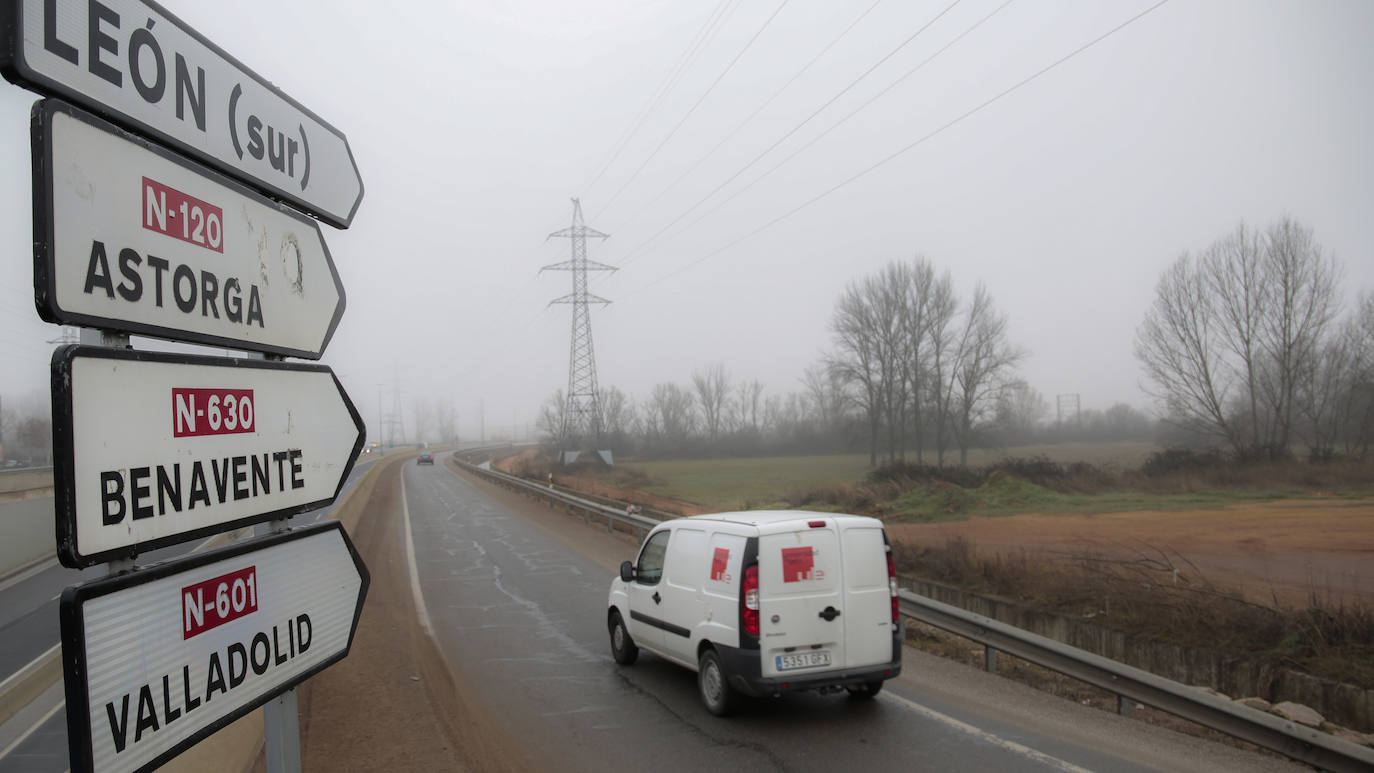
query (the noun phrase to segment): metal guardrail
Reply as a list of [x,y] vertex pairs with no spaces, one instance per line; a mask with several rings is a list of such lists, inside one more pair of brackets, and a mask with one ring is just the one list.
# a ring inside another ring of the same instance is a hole
[[[899,593],[902,614],[984,645],[990,653],[998,650],[1117,694],[1120,704],[1126,701],[1139,702],[1328,771],[1374,771],[1374,751],[1309,727],[1211,695],[1200,690],[970,612],[902,589]],[[989,658],[989,671],[995,662],[995,655]]]
[[[1132,703],[1144,704],[1317,767],[1339,773],[1374,772],[1374,750],[1308,727],[1210,695],[1200,690],[908,591],[900,590],[901,614],[981,644],[987,648],[987,670],[995,670],[996,651],[1008,654],[1117,694],[1120,713],[1127,714]],[[588,522],[593,514],[606,518],[608,531],[620,523],[635,530],[638,538],[661,521],[641,516],[630,516],[612,507],[500,472],[475,466],[454,454],[454,459],[462,468],[505,487],[554,503],[563,503],[570,513],[580,509]]]
[[533,482],[504,473],[480,467],[461,458],[458,454],[485,449],[467,449],[453,454],[453,460],[465,470],[512,490],[546,500],[550,505],[563,504],[569,514],[580,510],[588,523],[594,515],[606,519],[607,531],[613,531],[618,524],[634,531],[638,539],[643,539],[644,534],[658,524],[660,520],[640,515],[631,515],[618,508],[560,490],[550,485]]

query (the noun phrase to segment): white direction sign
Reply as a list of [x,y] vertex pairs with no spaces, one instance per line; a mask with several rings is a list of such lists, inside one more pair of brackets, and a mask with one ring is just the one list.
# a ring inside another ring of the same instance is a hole
[[34,107],[35,302],[46,321],[105,328],[185,341],[315,359],[324,351],[345,310],[345,293],[317,222],[58,100],[43,100]]
[[342,228],[348,227],[362,199],[363,185],[345,136],[158,5],[144,0],[89,0],[59,3],[52,0],[6,0],[0,7],[0,71],[11,81],[82,104],[133,130],[170,145]]
[[285,517],[329,504],[336,497],[363,443],[364,427],[359,414],[330,369],[322,365],[222,358],[68,345],[55,351],[51,365],[54,435],[54,480],[58,557],[66,567],[87,566],[262,521]]
[[337,520],[242,543],[66,589],[60,607],[70,761],[72,771],[145,771],[155,768],[208,735],[347,655],[371,578]]

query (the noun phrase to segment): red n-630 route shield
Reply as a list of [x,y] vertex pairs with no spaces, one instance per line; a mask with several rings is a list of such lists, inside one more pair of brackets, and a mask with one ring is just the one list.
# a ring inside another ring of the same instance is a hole
[[321,365],[70,346],[55,350],[52,363],[54,478],[58,559],[68,567],[83,567],[275,518],[282,518],[327,505],[335,499],[363,444],[364,428],[360,415],[329,368]]
[[34,278],[36,307],[44,320],[318,360],[335,331],[346,305],[343,286],[317,223],[226,178],[58,100],[43,100],[35,105],[32,118],[34,203]]
[[68,588],[62,595],[60,610],[70,761],[72,771],[147,771],[165,762],[203,738],[347,655],[370,583],[368,571],[337,520],[261,538]]

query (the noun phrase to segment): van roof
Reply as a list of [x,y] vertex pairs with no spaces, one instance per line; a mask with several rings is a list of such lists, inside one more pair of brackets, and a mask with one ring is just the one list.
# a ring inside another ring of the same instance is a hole
[[822,519],[837,521],[871,521],[877,524],[882,524],[878,519],[859,515],[798,510],[756,510],[748,511],[727,512],[693,516],[683,520],[714,520],[756,527],[775,526]]

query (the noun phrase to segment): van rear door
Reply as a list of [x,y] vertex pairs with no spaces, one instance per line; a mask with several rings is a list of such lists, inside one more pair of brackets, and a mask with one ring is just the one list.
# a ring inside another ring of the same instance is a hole
[[758,562],[759,567],[762,673],[767,678],[794,673],[802,674],[842,667],[848,662],[845,630],[848,618],[844,610],[841,542],[832,518],[805,522],[797,530],[762,534],[759,539]]
[[837,522],[843,545],[843,588],[846,645],[844,667],[851,668],[888,663],[893,660],[893,635],[891,601],[887,564],[887,546],[881,526],[868,520],[850,522],[839,518]]

